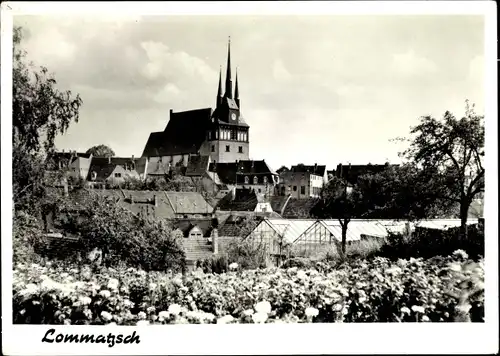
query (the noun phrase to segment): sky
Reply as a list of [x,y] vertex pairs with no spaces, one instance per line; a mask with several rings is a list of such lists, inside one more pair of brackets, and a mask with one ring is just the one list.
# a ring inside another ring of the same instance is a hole
[[110,146],[118,156],[140,156],[151,132],[164,130],[169,118],[169,110],[180,111],[215,106],[220,65],[224,81],[228,36],[231,36],[231,55],[233,79],[237,65],[242,115],[250,126],[250,159],[265,159],[273,169],[294,164],[325,164],[331,170],[339,163],[372,164],[399,162],[398,154],[404,147],[389,140],[407,135],[422,115],[442,116],[447,109],[457,116],[463,116],[466,98],[476,105],[476,112],[484,114],[484,21],[482,16],[449,15],[291,16],[171,16],[61,17],[38,15],[15,17],[14,24],[24,27],[25,37],[22,45],[34,63],[48,68],[54,74],[60,89],[79,93],[83,100],[79,122],[72,124],[66,134],[56,139],[57,149],[85,151],[94,145],[103,144]]

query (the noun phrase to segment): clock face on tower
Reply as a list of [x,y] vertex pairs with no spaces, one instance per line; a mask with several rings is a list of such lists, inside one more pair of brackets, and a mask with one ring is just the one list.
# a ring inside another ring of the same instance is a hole
[[231,118],[234,122],[236,119],[236,114],[234,113],[231,114]]

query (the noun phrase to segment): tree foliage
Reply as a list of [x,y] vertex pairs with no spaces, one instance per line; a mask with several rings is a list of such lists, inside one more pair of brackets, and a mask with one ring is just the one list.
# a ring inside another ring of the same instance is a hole
[[419,124],[411,129],[412,138],[410,147],[401,154],[410,161],[420,166],[428,180],[425,185],[428,195],[432,195],[437,200],[459,204],[462,234],[467,235],[467,219],[469,207],[474,199],[480,194],[484,192],[484,181],[485,169],[483,165],[485,136],[484,117],[475,113],[473,105],[469,105],[468,100],[466,104],[465,115],[459,119],[447,110],[441,120],[428,116],[422,117]]
[[45,154],[53,150],[55,137],[66,132],[71,122],[77,122],[79,117],[79,111],[82,101],[79,95],[73,96],[71,91],[60,91],[57,87],[57,83],[53,75],[44,67],[37,68],[33,63],[27,61],[26,53],[21,47],[23,33],[21,27],[15,27],[14,33],[13,84],[13,200],[15,211],[23,210],[36,211],[40,200],[44,195]]
[[86,151],[87,154],[91,154],[95,157],[102,157],[106,158],[115,156],[115,152],[108,146],[103,144],[99,145],[97,145],[90,148]]

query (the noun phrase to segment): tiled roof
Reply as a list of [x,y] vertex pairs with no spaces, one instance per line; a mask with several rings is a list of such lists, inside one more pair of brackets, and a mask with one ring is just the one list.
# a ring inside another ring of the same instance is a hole
[[166,196],[172,208],[176,214],[207,214],[213,212],[213,207],[209,205],[200,193],[194,192],[165,192],[165,196]]
[[322,176],[324,175],[326,170],[326,166],[324,165],[300,165],[300,164],[291,167],[291,172],[298,173],[311,173],[317,175]]
[[211,163],[209,166],[209,171],[217,173],[221,181],[225,184],[234,184],[237,182],[240,184],[244,184],[245,180],[244,176],[248,176],[251,181],[253,176],[257,176],[261,185],[263,182],[263,176],[267,176],[270,184],[272,183],[272,175],[277,174],[272,171],[264,160],[260,160],[256,161],[252,160],[242,160],[242,161],[231,163]]
[[316,198],[301,199],[291,198],[286,205],[283,215],[284,218],[297,218],[295,219],[304,218],[311,218],[311,212],[312,208],[316,205],[319,200]]
[[210,119],[212,112],[212,108],[201,109],[174,113],[170,112],[170,119],[164,131],[151,133],[145,147],[142,157],[152,157],[176,155],[182,154],[197,153],[205,139],[207,130],[210,124]]
[[172,225],[174,229],[178,229],[184,233],[184,237],[188,237],[190,230],[196,226],[203,232],[203,237],[210,237],[212,230],[212,219],[183,219],[181,220],[177,220],[173,221]]
[[89,160],[93,155],[74,151],[72,152],[53,152],[48,155],[46,163],[49,168],[58,169],[59,165],[66,166],[73,163],[76,160],[80,158],[85,160]]
[[232,191],[219,201],[217,208],[223,211],[255,211],[258,203],[258,199],[257,195],[254,190],[246,189],[236,189],[234,194]]
[[208,169],[210,157],[209,156],[199,155],[193,155],[189,157],[188,165],[186,171],[186,176],[202,176]]
[[144,174],[147,162],[147,158],[129,158],[113,157],[109,158],[97,157],[93,157],[89,169],[89,180],[90,180],[92,172],[96,172],[97,176],[95,181],[102,181],[108,178],[118,165],[128,169],[134,175]]

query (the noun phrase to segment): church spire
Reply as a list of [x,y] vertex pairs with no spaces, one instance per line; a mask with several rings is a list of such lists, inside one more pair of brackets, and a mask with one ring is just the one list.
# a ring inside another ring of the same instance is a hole
[[235,81],[235,94],[234,92],[235,98],[234,97],[236,104],[237,105],[239,109],[240,107],[239,91],[238,86],[238,73],[237,68],[236,66]]
[[222,89],[222,73],[221,75],[222,70],[222,66],[220,66],[219,77],[218,91],[217,95],[217,99],[216,104],[217,102],[217,108],[222,102],[222,96],[223,98]]
[[228,44],[228,48],[227,67],[226,77],[225,90],[225,95],[226,97],[231,99],[233,98],[232,91],[231,69],[230,52],[230,38],[229,36]]

